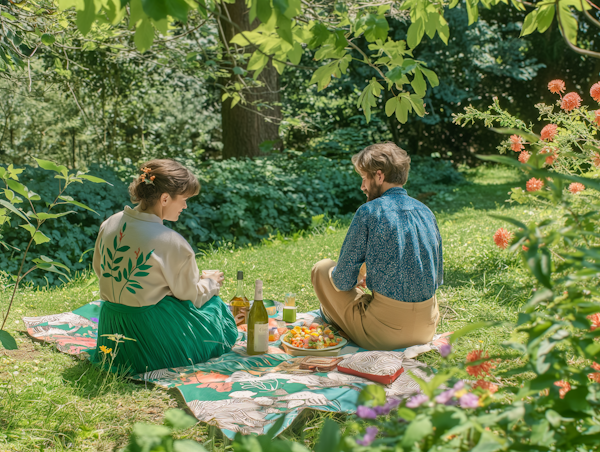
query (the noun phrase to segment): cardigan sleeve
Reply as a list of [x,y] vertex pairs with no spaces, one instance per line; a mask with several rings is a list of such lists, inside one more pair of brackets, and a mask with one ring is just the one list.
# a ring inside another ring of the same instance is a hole
[[214,296],[219,294],[220,287],[214,280],[201,278],[194,254],[190,254],[184,259],[179,269],[165,269],[165,276],[168,284],[174,296],[181,300],[190,300],[198,309]]

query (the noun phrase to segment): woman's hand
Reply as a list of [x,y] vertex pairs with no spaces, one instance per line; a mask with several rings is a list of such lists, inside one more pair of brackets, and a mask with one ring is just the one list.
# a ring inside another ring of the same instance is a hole
[[204,279],[211,279],[215,281],[219,287],[221,287],[224,280],[224,273],[218,270],[203,270],[202,273],[201,278]]

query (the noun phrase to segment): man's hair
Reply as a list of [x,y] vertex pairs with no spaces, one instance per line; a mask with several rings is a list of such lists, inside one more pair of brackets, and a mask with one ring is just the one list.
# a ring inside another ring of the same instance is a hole
[[156,203],[160,198],[163,193],[168,193],[173,199],[178,195],[183,195],[189,197],[197,195],[200,190],[200,185],[196,176],[188,169],[176,161],[171,159],[155,159],[142,164],[139,170],[141,174],[133,180],[129,187],[129,191],[132,203],[140,203],[142,209],[146,209]]
[[379,169],[385,175],[385,182],[396,184],[403,185],[407,182],[410,165],[411,160],[406,151],[402,149],[392,142],[385,142],[371,145],[367,147],[352,157],[352,162],[356,170],[360,172],[366,173],[369,178],[373,178]]

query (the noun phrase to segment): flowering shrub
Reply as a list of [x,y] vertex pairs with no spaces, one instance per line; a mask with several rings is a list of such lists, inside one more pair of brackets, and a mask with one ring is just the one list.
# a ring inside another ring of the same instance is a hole
[[[536,279],[536,287],[531,298],[521,310],[514,326],[514,342],[504,344],[512,353],[494,357],[480,349],[471,351],[462,365],[452,367],[447,359],[429,383],[416,378],[422,391],[396,407],[386,416],[376,414],[377,406],[389,406],[390,402],[364,397],[357,415],[362,421],[359,435],[348,434],[340,443],[339,450],[348,451],[394,451],[442,450],[446,451],[551,450],[555,451],[592,450],[600,443],[600,295],[600,209],[594,202],[600,189],[599,174],[594,165],[600,158],[596,132],[596,113],[581,105],[581,97],[576,93],[561,94],[567,89],[563,81],[553,80],[548,89],[560,97],[555,106],[537,105],[545,122],[537,136],[532,125],[527,125],[500,109],[497,98],[486,113],[469,108],[455,119],[459,124],[481,118],[489,127],[499,122],[500,132],[512,135],[500,148],[501,152],[511,150],[525,156],[489,156],[482,159],[515,166],[529,177],[525,188],[512,189],[512,197],[515,201],[544,203],[553,209],[554,216],[537,223],[526,224],[510,217],[501,217],[508,227],[496,230],[492,240],[505,252],[519,253],[525,266]],[[467,333],[489,324],[481,321],[451,335],[451,344]],[[495,370],[498,360],[516,360],[505,370]],[[600,100],[600,83],[594,85],[590,93],[595,100]],[[452,355],[451,346],[439,350],[444,358]]]

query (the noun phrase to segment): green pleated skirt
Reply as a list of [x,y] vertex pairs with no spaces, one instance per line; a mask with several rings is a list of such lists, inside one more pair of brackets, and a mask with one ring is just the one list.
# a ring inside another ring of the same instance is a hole
[[[104,301],[102,305],[99,319],[97,348],[91,357],[92,361],[103,365],[111,370],[126,373],[130,375],[159,369],[188,366],[206,361],[229,351],[235,343],[238,333],[235,321],[227,305],[217,296],[212,298],[200,308],[196,308],[190,301],[182,301],[168,295],[156,305],[141,307],[132,307]],[[108,354],[104,353],[108,349],[113,349]]]

